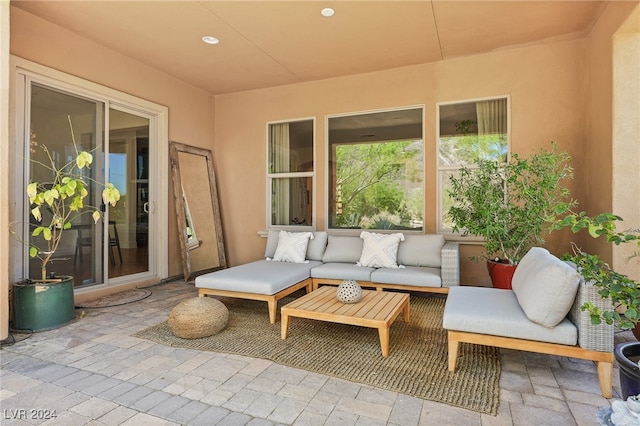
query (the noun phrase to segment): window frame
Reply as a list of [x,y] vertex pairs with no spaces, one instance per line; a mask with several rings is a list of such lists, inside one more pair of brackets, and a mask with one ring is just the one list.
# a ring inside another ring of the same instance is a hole
[[347,228],[331,227],[330,222],[331,170],[330,159],[331,161],[331,147],[329,123],[330,119],[337,118],[370,114],[417,109],[421,109],[421,131],[423,164],[422,179],[422,183],[423,197],[422,201],[423,209],[423,221],[422,228],[409,230],[404,228],[401,232],[405,234],[422,234],[426,232],[426,219],[427,215],[426,204],[427,197],[426,196],[427,172],[426,149],[427,142],[426,137],[426,104],[413,104],[404,106],[390,107],[378,109],[355,111],[344,113],[329,114],[325,116],[324,124],[325,126],[325,178],[324,211],[326,222],[325,226],[327,230],[334,234],[353,235],[359,235],[363,230],[380,233],[389,233],[400,232],[398,229],[380,229],[372,228],[368,229],[360,228]]
[[[507,114],[506,161],[510,161],[511,155],[511,96],[508,94],[466,99],[452,101],[436,102],[436,121],[435,138],[436,144],[435,156],[436,166],[435,175],[436,195],[437,199],[436,226],[437,232],[446,236],[447,240],[458,241],[464,241],[474,243],[481,243],[484,238],[470,235],[465,236],[461,233],[455,233],[449,228],[445,228],[443,221],[444,213],[444,189],[442,183],[441,174],[451,171],[460,170],[463,166],[442,166],[439,161],[440,149],[440,130],[441,123],[440,112],[442,106],[474,103],[491,100],[506,99],[507,106],[506,107]],[[466,167],[470,169],[477,168],[477,165],[466,164]]]
[[[316,117],[313,116],[299,118],[269,121],[266,124],[266,159],[265,164],[266,186],[266,216],[265,221],[267,231],[274,230],[299,231],[312,231],[316,229],[316,171],[317,167],[316,150]],[[270,131],[271,125],[277,124],[302,122],[304,121],[311,121],[312,129],[312,146],[313,168],[312,172],[282,172],[270,173],[269,167],[270,153]],[[280,178],[297,178],[295,177],[303,178],[304,177],[312,179],[311,210],[311,225],[273,225],[271,222],[273,212],[272,191],[273,180]]]

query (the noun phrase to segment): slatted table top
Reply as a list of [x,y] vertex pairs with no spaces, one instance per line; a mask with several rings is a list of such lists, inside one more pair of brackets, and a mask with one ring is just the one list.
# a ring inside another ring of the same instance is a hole
[[379,329],[382,352],[383,356],[388,356],[389,350],[389,327],[402,312],[405,321],[409,321],[409,295],[405,293],[363,290],[363,298],[359,303],[347,304],[339,301],[336,296],[336,287],[330,286],[324,286],[286,305],[281,308],[281,330],[283,340],[287,337],[290,316],[366,327]]
[[336,286],[324,286],[282,307],[282,312],[292,316],[309,318],[354,325],[377,328],[381,323],[390,324],[394,315],[398,313],[409,300],[409,295],[404,293],[367,290],[363,290],[363,298],[359,303],[347,304],[339,301],[336,297]]

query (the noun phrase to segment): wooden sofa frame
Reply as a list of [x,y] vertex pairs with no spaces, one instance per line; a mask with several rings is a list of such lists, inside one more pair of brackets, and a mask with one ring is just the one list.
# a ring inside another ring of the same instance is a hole
[[448,330],[448,368],[450,372],[455,372],[459,343],[468,343],[547,354],[595,361],[602,396],[606,398],[612,398],[612,381],[614,356],[613,352],[614,326],[603,323],[592,325],[589,313],[580,309],[586,301],[604,309],[611,306],[611,299],[603,299],[598,292],[598,287],[588,284],[581,280],[576,296],[568,315],[569,320],[576,326],[578,334],[578,345],[566,345],[501,336],[454,330]]
[[[374,288],[378,291],[389,290],[394,290],[409,291],[422,292],[446,294],[449,292],[449,287],[438,287],[416,286],[401,284],[395,284],[377,283],[369,281],[365,281],[357,280],[359,285],[364,288]],[[312,278],[313,286],[313,290],[316,290],[321,284],[332,285],[338,285],[342,283],[343,279]]]
[[604,398],[612,398],[612,387],[613,365],[614,355],[610,352],[603,352],[584,349],[577,345],[573,346],[527,340],[466,332],[448,330],[448,367],[449,371],[454,372],[456,367],[458,351],[460,343],[467,343],[498,347],[500,348],[511,349],[555,355],[595,361],[599,380],[601,393]]
[[294,292],[303,288],[306,288],[306,292],[308,293],[312,291],[312,278],[308,278],[284,289],[277,293],[271,295],[245,292],[200,288],[198,290],[199,297],[214,296],[237,298],[260,301],[266,301],[268,305],[269,318],[271,324],[275,324],[277,317],[277,302],[281,299]]

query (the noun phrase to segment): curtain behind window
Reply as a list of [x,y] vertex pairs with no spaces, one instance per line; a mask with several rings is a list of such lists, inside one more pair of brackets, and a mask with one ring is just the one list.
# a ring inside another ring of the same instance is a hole
[[[285,173],[290,171],[290,148],[289,123],[271,124],[271,134],[270,136],[273,173]],[[290,182],[288,178],[273,180],[273,200],[274,205],[273,216],[273,224],[277,224],[282,225],[289,224],[289,191]]]
[[478,135],[491,134],[507,134],[507,101],[506,97],[501,99],[497,99],[484,101],[480,101],[476,103],[478,130]]

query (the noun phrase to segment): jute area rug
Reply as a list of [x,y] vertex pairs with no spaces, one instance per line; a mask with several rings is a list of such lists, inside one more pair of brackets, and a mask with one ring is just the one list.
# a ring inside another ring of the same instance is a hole
[[[483,413],[496,414],[499,402],[500,361],[498,349],[479,345],[461,344],[456,373],[449,372],[447,366],[447,333],[441,326],[445,300],[441,297],[417,296],[412,294],[410,302],[411,318],[407,324],[399,317],[390,329],[390,355],[382,358],[377,329],[366,328],[291,317],[288,338],[283,341],[280,336],[280,322],[269,324],[266,303],[246,300],[225,298],[219,299],[229,308],[229,321],[226,329],[214,336],[200,339],[182,339],[173,335],[166,321],[136,333],[134,336],[170,346],[243,355],[271,360],[279,364],[303,369],[459,407]],[[285,298],[279,304],[288,303],[293,298]],[[304,293],[295,293],[298,297]]]
[[102,308],[122,305],[139,301],[145,299],[151,295],[150,291],[142,289],[132,289],[95,299],[76,304],[76,308]]

